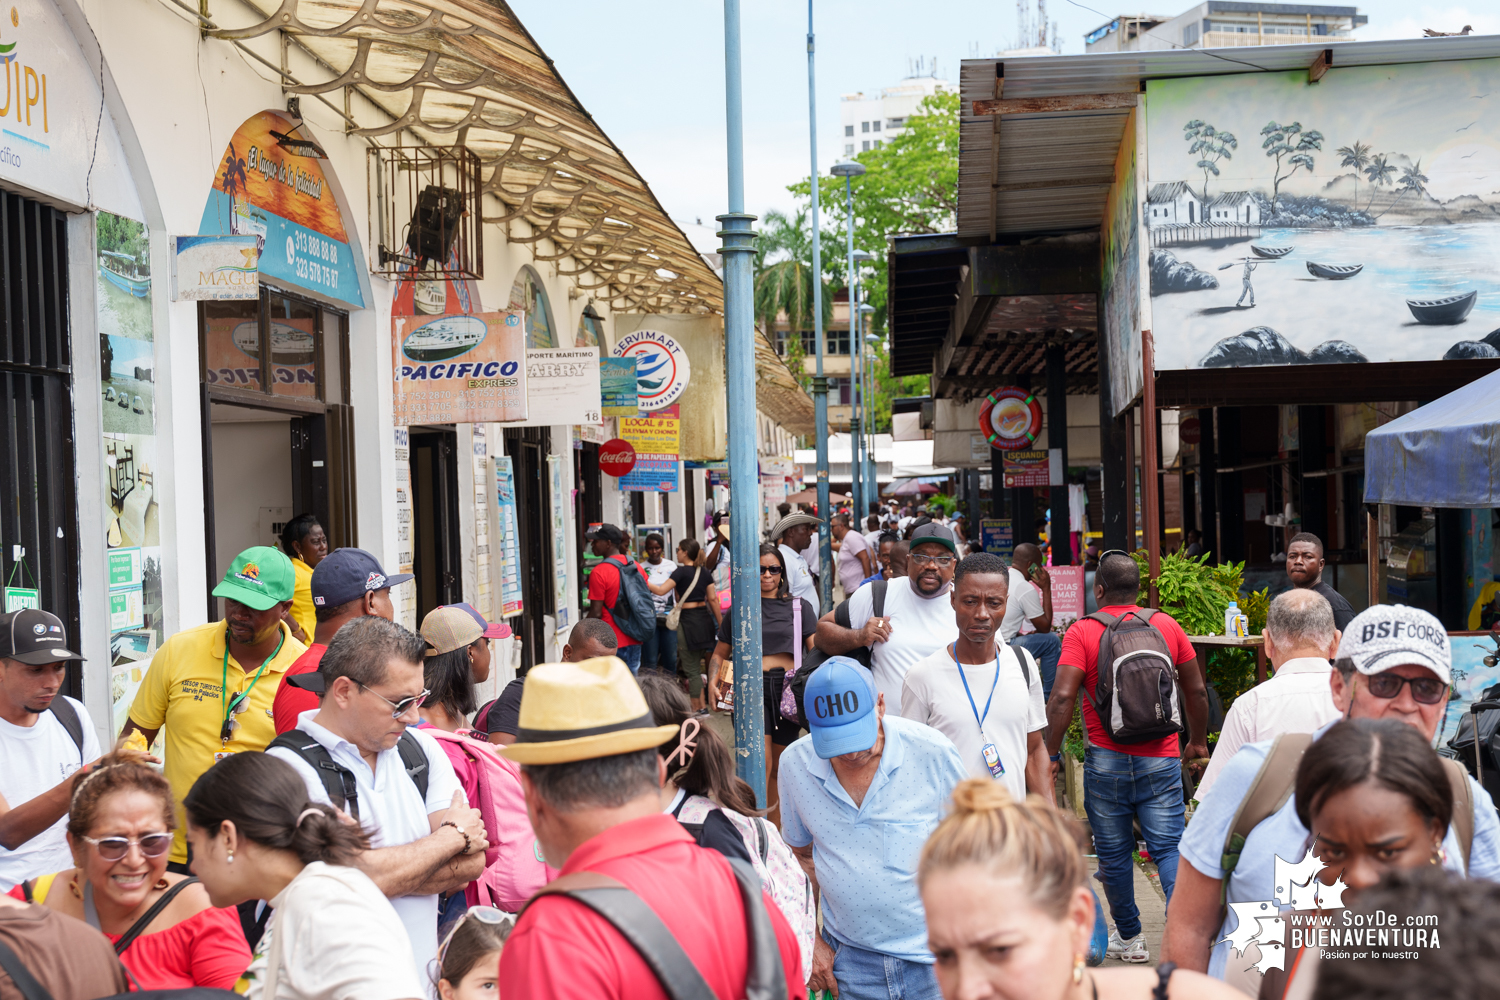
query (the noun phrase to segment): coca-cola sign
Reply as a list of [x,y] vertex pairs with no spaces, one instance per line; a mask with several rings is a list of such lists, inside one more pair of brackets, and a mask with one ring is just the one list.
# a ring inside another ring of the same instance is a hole
[[636,452],[632,445],[626,440],[615,438],[600,446],[599,455],[599,466],[601,471],[617,478],[625,475],[632,471],[636,463]]

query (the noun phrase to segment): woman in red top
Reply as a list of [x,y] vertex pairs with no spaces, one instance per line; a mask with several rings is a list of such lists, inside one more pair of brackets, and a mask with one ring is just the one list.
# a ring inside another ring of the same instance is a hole
[[[169,989],[197,986],[232,989],[252,958],[235,910],[214,908],[205,889],[194,879],[166,872],[176,815],[169,785],[157,771],[141,763],[127,762],[99,767],[79,782],[73,796],[67,835],[77,867],[16,886],[10,895],[34,901],[99,928],[115,946],[123,964],[143,989]],[[144,919],[167,896],[169,901],[148,919]]]

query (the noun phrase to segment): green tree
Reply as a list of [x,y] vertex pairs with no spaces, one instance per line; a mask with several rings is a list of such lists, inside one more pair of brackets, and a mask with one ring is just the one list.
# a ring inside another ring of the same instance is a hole
[[1321,132],[1312,130],[1304,131],[1300,123],[1294,122],[1283,126],[1273,121],[1261,130],[1265,155],[1276,160],[1273,181],[1272,214],[1276,213],[1280,185],[1294,174],[1297,169],[1304,169],[1311,173],[1314,167],[1313,151],[1321,151],[1324,138]]
[[1195,118],[1184,126],[1184,140],[1190,142],[1189,155],[1199,156],[1196,166],[1202,170],[1204,175],[1203,198],[1206,204],[1208,197],[1209,174],[1220,176],[1218,161],[1232,159],[1233,150],[1237,149],[1238,140],[1232,133],[1219,131],[1215,127]]
[[[805,207],[791,216],[774,209],[767,212],[757,240],[757,268],[754,280],[754,301],[756,318],[774,345],[778,315],[787,315],[789,332],[786,348],[786,361],[795,378],[805,386],[810,382],[802,369],[802,359],[805,355],[800,332],[813,327],[814,292],[809,211]],[[832,317],[832,299],[825,276],[822,300],[822,312],[825,329]]]
[[1357,141],[1351,146],[1339,147],[1336,153],[1342,157],[1340,166],[1353,168],[1353,174],[1355,183],[1354,203],[1357,209],[1359,174],[1366,169],[1371,162],[1370,147],[1366,144]]

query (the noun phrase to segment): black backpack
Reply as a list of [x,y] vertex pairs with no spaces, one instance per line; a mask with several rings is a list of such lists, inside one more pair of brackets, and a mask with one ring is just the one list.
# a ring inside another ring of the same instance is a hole
[[1106,626],[1100,637],[1095,692],[1088,696],[1108,737],[1121,744],[1135,744],[1182,733],[1184,727],[1178,690],[1176,669],[1166,637],[1150,621],[1158,612],[1152,608],[1127,612],[1118,619],[1099,611],[1085,617]]
[[65,697],[60,694],[53,699],[48,710],[53,714],[73,741],[79,752],[81,764],[85,763],[83,759],[84,736],[81,719],[72,703]]
[[[809,728],[804,708],[804,692],[809,679],[817,668],[833,655],[841,655],[855,660],[868,669],[872,662],[872,650],[867,646],[861,646],[842,654],[828,654],[815,646],[814,649],[804,655],[801,667],[792,678],[791,683],[798,714],[797,722],[801,728]],[[889,580],[872,581],[872,617],[883,617],[885,600]],[[852,628],[852,622],[848,598],[834,608],[834,622],[844,628]]]
[[[357,785],[353,773],[333,760],[328,750],[306,733],[295,729],[279,735],[267,746],[267,750],[278,747],[289,749],[312,767],[322,781],[325,791],[336,808],[344,810],[358,822],[360,818],[357,796]],[[411,732],[407,730],[403,732],[396,746],[404,768],[425,802],[429,782],[428,757]]]
[[620,583],[616,604],[609,609],[617,628],[626,635],[639,642],[644,642],[654,634],[656,627],[656,613],[653,597],[637,564],[629,559],[622,565],[610,558],[618,572]]

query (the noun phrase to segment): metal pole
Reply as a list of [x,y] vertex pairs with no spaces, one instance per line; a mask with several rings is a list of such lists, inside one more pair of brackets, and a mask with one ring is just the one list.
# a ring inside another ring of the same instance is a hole
[[736,773],[754,789],[759,806],[767,804],[762,673],[761,604],[759,598],[759,489],[757,452],[752,263],[755,217],[744,212],[741,52],[739,0],[724,0],[728,193],[728,213],[718,216],[724,266],[726,377],[729,450],[732,581],[731,635],[733,639]]
[[[847,289],[849,319],[848,323],[851,342],[851,376],[855,375],[854,365],[857,353],[862,353],[857,343],[859,326],[857,283],[854,256],[854,221],[852,197],[852,175],[846,174],[846,217],[848,274]],[[861,456],[861,423],[858,405],[858,378],[853,376],[851,390],[851,410],[850,433],[851,460],[850,467],[852,494],[857,513],[861,509],[862,497],[863,462]]]
[[808,0],[808,29],[807,36],[811,189],[811,213],[813,308],[816,364],[813,386],[815,409],[815,432],[818,527],[820,598],[822,612],[831,609],[833,572],[830,527],[827,390],[827,380],[824,374],[825,336],[822,313],[822,286],[820,232],[819,167],[817,153],[817,127],[815,73],[815,38],[813,28],[813,0]]

